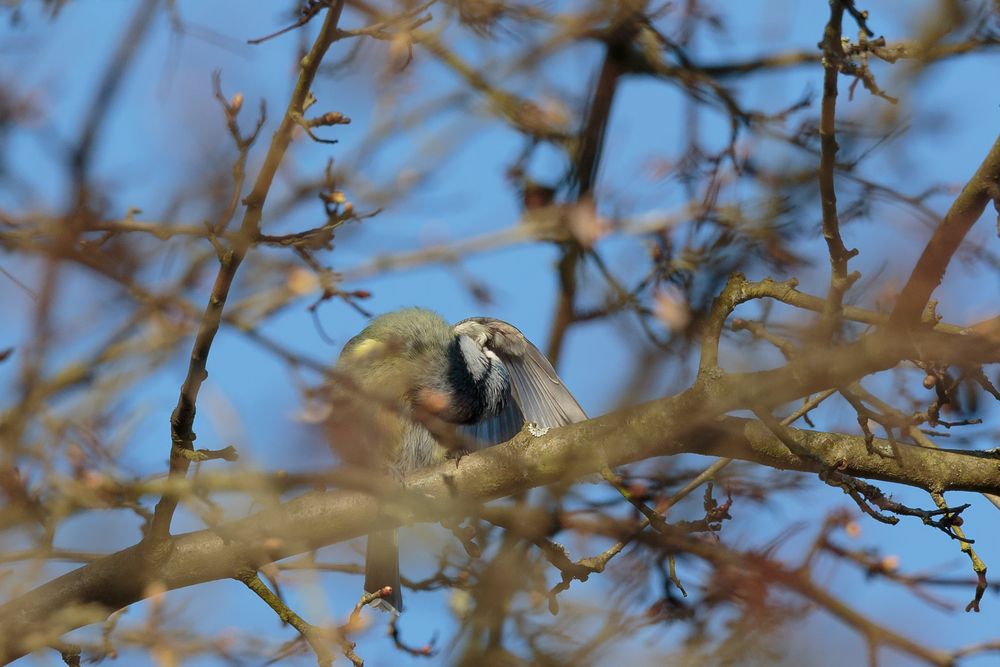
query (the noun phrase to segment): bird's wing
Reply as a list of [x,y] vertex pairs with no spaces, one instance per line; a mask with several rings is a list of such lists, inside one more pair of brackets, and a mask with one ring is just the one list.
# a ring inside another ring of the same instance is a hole
[[[496,354],[508,370],[511,380],[512,396],[521,420],[506,440],[519,430],[524,421],[534,423],[541,427],[555,427],[586,420],[587,416],[545,357],[516,327],[500,320],[489,318],[471,318],[455,325],[454,331],[469,334],[488,350]],[[488,425],[496,432],[508,433],[512,422],[518,415],[504,414],[513,410],[509,405],[501,414],[486,422],[499,421],[500,425]]]
[[473,424],[465,425],[459,427],[460,432],[485,446],[490,446],[504,442],[514,437],[521,429],[525,420],[517,404],[509,395],[504,408],[495,416]]

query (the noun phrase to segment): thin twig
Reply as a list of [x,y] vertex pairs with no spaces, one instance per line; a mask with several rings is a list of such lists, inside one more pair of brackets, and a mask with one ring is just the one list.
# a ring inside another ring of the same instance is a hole
[[856,250],[847,250],[841,237],[835,185],[835,168],[838,145],[836,139],[836,104],[840,66],[845,57],[841,40],[842,20],[845,4],[842,0],[829,0],[830,18],[825,28],[821,45],[824,56],[824,77],[820,124],[821,152],[819,171],[819,186],[821,201],[823,235],[828,247],[832,270],[829,291],[823,319],[824,337],[831,337],[841,316],[843,296],[860,275],[856,273],[848,275],[848,260],[857,254]]
[[[309,53],[302,59],[299,77],[281,124],[274,134],[253,188],[244,201],[246,207],[240,231],[230,250],[220,257],[220,267],[193,346],[187,375],[182,385],[177,404],[170,418],[171,436],[170,477],[184,477],[191,461],[177,451],[192,448],[196,436],[193,430],[198,392],[207,375],[208,356],[223,316],[223,310],[237,271],[253,241],[258,236],[263,207],[274,178],[292,139],[296,114],[301,115],[312,83],[323,57],[334,39],[344,2],[340,0],[328,10],[326,19]],[[147,537],[154,542],[165,539],[169,534],[171,520],[177,504],[176,498],[164,497],[157,504]]]

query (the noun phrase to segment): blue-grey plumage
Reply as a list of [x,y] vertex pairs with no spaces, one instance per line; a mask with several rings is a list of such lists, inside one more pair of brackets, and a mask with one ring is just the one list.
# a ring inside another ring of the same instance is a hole
[[[438,314],[419,308],[409,308],[379,316],[344,346],[337,368],[347,378],[335,403],[339,423],[348,425],[349,440],[360,455],[355,458],[386,470],[402,473],[442,461],[449,452],[415,417],[420,411],[456,426],[486,446],[513,438],[527,420],[543,427],[556,427],[583,420],[587,417],[540,351],[512,324],[489,318],[471,318],[450,327]],[[379,601],[378,606],[397,612],[402,611],[396,530],[371,533],[367,548],[365,591],[372,592],[391,585],[394,594]]]
[[543,428],[552,428],[585,420],[587,416],[578,403],[562,382],[545,356],[514,326],[500,320],[480,317],[463,320],[451,328],[458,336],[471,338],[479,348],[499,359],[510,378],[510,399],[502,412],[476,421],[474,432],[478,439],[488,444],[495,444],[511,439],[527,421]]

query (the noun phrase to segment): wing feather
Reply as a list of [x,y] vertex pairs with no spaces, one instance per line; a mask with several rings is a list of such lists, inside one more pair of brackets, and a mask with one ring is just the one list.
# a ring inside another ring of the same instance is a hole
[[512,396],[509,396],[503,411],[494,416],[475,424],[460,426],[459,431],[479,442],[484,446],[491,446],[510,440],[519,432],[525,421],[523,416]]
[[[551,428],[586,420],[587,416],[540,350],[536,347],[515,327],[506,322],[490,318],[471,318],[455,325],[454,332],[470,336],[480,344],[497,355],[507,368],[511,381],[512,402],[518,409],[516,413],[508,408],[499,415],[482,423],[482,428],[497,436],[510,434],[498,442],[508,439],[522,427],[524,421],[532,422],[541,427]],[[509,432],[515,422],[517,428]]]
[[587,416],[573,396],[562,382],[544,355],[529,341],[524,338],[525,345],[522,353],[515,355],[500,355],[511,375],[514,398],[520,407],[526,421],[533,422],[542,427],[555,427],[586,420]]

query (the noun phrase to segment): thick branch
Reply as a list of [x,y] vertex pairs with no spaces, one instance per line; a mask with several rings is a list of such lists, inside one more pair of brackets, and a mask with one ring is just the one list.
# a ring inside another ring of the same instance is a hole
[[0,607],[0,657],[8,661],[42,645],[26,643],[32,629],[47,628],[63,632],[96,620],[94,614],[68,614],[65,610],[97,605],[101,615],[140,600],[155,580],[170,590],[230,576],[239,567],[252,567],[369,533],[374,527],[441,519],[470,511],[476,504],[600,470],[656,456],[697,453],[741,459],[783,469],[811,471],[817,460],[855,476],[901,483],[934,491],[955,490],[1000,493],[1000,472],[994,457],[897,444],[898,456],[890,458],[871,453],[863,437],[789,430],[809,459],[800,458],[757,422],[718,416],[746,405],[775,406],[827,386],[835,386],[890,366],[921,345],[946,343],[977,357],[997,354],[995,346],[979,351],[973,337],[930,334],[907,344],[871,336],[852,346],[830,350],[819,358],[798,360],[781,369],[711,378],[678,395],[554,431],[540,438],[521,435],[508,444],[466,456],[459,462],[417,472],[405,479],[405,499],[392,505],[391,516],[378,512],[386,503],[366,494],[339,492],[311,493],[246,519],[169,539],[162,558],[154,562],[144,556],[141,544],[109,556],[58,578]]

